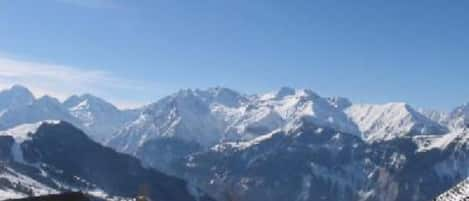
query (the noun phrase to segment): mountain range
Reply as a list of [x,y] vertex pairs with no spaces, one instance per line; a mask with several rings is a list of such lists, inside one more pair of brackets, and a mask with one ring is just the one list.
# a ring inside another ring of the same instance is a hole
[[[71,97],[62,102],[49,96],[35,98],[26,87],[15,86],[0,93],[0,130],[16,129],[22,125],[51,120],[60,120],[68,125],[70,130],[81,130],[98,143],[122,153],[131,155],[141,160],[144,166],[186,180],[193,186],[197,186],[219,200],[225,200],[227,192],[238,196],[238,201],[265,200],[279,201],[290,200],[305,201],[309,200],[354,201],[411,201],[430,200],[469,176],[467,165],[469,161],[469,104],[464,104],[447,113],[416,109],[405,103],[369,104],[357,104],[343,97],[323,97],[308,89],[294,89],[286,87],[269,93],[246,95],[227,88],[213,88],[205,90],[184,89],[165,97],[154,103],[132,110],[121,110],[102,99],[88,94]],[[12,148],[12,154],[17,153],[19,148]]]
[[77,96],[73,96],[62,102],[55,98],[48,96],[37,98],[26,88],[22,86],[16,85],[9,89],[0,92],[0,129],[3,130],[14,127],[18,125],[37,122],[47,120],[62,120],[72,124],[88,133],[90,137],[99,142],[101,142],[108,138],[127,122],[135,119],[139,112],[138,110],[120,110],[110,103],[100,98],[88,94]]

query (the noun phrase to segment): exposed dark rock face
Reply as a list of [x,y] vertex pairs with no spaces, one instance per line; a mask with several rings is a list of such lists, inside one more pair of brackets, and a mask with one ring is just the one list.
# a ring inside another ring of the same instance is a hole
[[35,197],[21,199],[17,199],[7,200],[8,201],[92,201],[82,193],[77,193],[79,192],[75,193],[66,193],[54,195],[50,195]]
[[[50,187],[59,191],[65,190],[54,184],[58,182],[63,186],[67,186],[82,189],[98,189],[109,195],[121,197],[136,197],[142,188],[148,189],[148,196],[153,199],[161,201],[193,201],[197,200],[206,201],[212,200],[200,193],[200,197],[195,196],[195,188],[189,186],[185,181],[166,175],[154,170],[144,168],[141,164],[139,160],[129,155],[118,153],[95,142],[89,138],[80,130],[68,123],[62,122],[57,124],[49,124],[45,123],[40,126],[35,133],[31,134],[31,140],[26,141],[21,144],[22,154],[24,158],[24,162],[20,163],[16,161],[4,161],[9,168],[28,176]],[[8,151],[11,146],[10,140],[0,138],[0,150]]]
[[11,149],[11,148],[14,143],[14,139],[10,136],[0,136],[0,161],[6,161],[10,160],[12,156]]
[[333,129],[315,127],[313,124],[305,124],[299,129],[290,133],[278,132],[263,140],[249,146],[245,146],[241,143],[228,143],[217,147],[207,152],[195,154],[188,157],[183,161],[174,164],[175,169],[188,180],[201,186],[217,198],[223,201],[225,192],[232,192],[245,201],[269,200],[273,201],[294,200],[303,201],[316,200],[339,201],[426,201],[432,199],[469,175],[463,165],[452,167],[461,170],[460,172],[442,169],[443,164],[453,164],[469,159],[467,149],[461,149],[461,145],[451,144],[444,150],[436,149],[425,151],[419,151],[417,145],[411,137],[407,137],[371,144],[363,142],[360,138],[349,134],[340,133]]
[[[160,139],[156,139],[149,141],[145,142],[136,154],[139,159],[146,162],[145,165],[170,174],[174,172],[172,169],[171,164],[174,160],[183,160],[184,158],[192,153],[194,153],[204,150],[199,144],[191,142],[186,142],[186,141],[173,138],[162,138]],[[147,154],[152,152],[152,155]],[[157,157],[153,157],[156,155]]]

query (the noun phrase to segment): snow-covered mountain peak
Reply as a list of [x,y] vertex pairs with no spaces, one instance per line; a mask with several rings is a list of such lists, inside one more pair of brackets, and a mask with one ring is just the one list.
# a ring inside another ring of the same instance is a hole
[[66,101],[64,101],[63,105],[70,110],[74,111],[83,110],[92,110],[96,112],[99,111],[116,111],[119,109],[112,104],[102,99],[97,97],[90,94],[83,94],[85,95],[77,96],[73,96],[69,97]]
[[33,95],[31,91],[27,88],[21,85],[14,85],[9,89],[5,91],[10,91],[10,92],[23,95],[33,97]]
[[468,102],[456,108],[451,112],[449,116],[450,116],[452,126],[456,128],[469,128],[469,102]]
[[25,106],[30,104],[35,100],[34,96],[31,91],[30,91],[26,88],[20,85],[15,85],[11,87],[11,88],[0,91],[0,111]]
[[56,98],[46,95],[41,97],[35,101],[36,104],[45,105],[61,105],[61,102]]
[[76,123],[76,119],[71,116],[68,111],[64,108],[59,100],[55,98],[48,96],[44,96],[32,102],[32,103],[24,106],[11,109],[7,110],[1,117],[0,122],[0,129],[7,129],[12,128],[18,125],[37,122],[50,119],[68,121],[66,122]]
[[387,140],[411,134],[411,135],[426,134],[441,134],[449,131],[443,126],[435,122],[413,109],[410,105],[400,102],[395,103],[391,103],[380,105],[373,105],[363,104],[353,105],[346,109],[346,113],[356,122],[362,133],[365,140],[372,141]]
[[422,114],[428,118],[443,125],[447,125],[449,124],[451,119],[450,118],[449,113],[435,110],[429,109],[424,109],[420,108],[419,107],[418,112]]
[[206,90],[182,90],[147,107],[141,114],[139,118],[121,130],[110,144],[117,149],[122,148],[126,152],[133,152],[146,142],[154,139],[165,138],[173,138],[182,139],[189,142],[195,142],[205,147],[209,147],[220,142],[243,140],[250,140],[278,129],[296,128],[298,122],[305,122],[336,129],[340,131],[352,134],[358,134],[358,128],[346,115],[341,108],[330,103],[327,98],[323,98],[308,89],[299,89],[283,88],[277,91],[265,94],[252,96],[245,96],[232,90],[223,88],[213,88]]
[[115,138],[108,143],[124,152],[134,152],[146,142],[159,138],[173,138],[182,139],[189,142],[195,142],[205,146],[210,146],[220,141],[224,132],[225,123],[224,118],[219,115],[225,114],[225,110],[230,110],[230,108],[238,108],[248,99],[233,90],[222,88],[213,88],[208,90],[192,89],[185,89],[164,98],[159,101],[148,106],[143,110],[137,119],[118,132]]
[[66,99],[63,103],[64,106],[68,108],[71,107],[75,106],[79,104],[83,101],[86,100],[86,99],[82,97],[84,96],[73,95]]
[[244,95],[243,95],[236,91],[226,88],[222,88],[219,87],[215,88],[209,89],[209,92],[213,94],[214,101],[220,104],[230,107],[238,107],[242,104],[248,101],[248,98]]
[[197,101],[207,105],[217,104],[229,107],[238,107],[249,99],[247,97],[233,90],[227,88],[217,87],[214,88],[210,88],[205,90],[199,89],[184,89],[168,97],[172,100],[182,104],[189,102]]
[[335,97],[331,97],[327,98],[328,102],[334,107],[340,110],[343,110],[351,106],[352,104],[352,102],[348,99],[343,97],[339,97],[337,96]]
[[295,97],[297,98],[301,97],[309,99],[314,98],[319,98],[320,96],[311,90],[309,89],[296,89],[288,87],[281,87],[281,88],[275,91],[260,95],[259,98],[262,101],[277,100],[281,100],[287,98]]
[[235,133],[242,134],[248,139],[271,132],[277,129],[282,129],[287,130],[298,127],[298,124],[302,122],[312,123],[321,126],[328,127],[352,134],[358,134],[358,128],[345,114],[342,109],[337,107],[330,103],[328,99],[322,97],[308,89],[299,89],[283,88],[277,91],[259,95],[243,107],[235,111],[236,117],[230,119],[235,119],[228,130],[236,130]]
[[64,101],[63,105],[74,118],[78,119],[84,130],[95,140],[99,142],[103,142],[109,139],[115,132],[123,127],[127,123],[134,120],[137,116],[137,113],[133,111],[122,111],[110,103],[102,99],[90,94],[85,94],[78,96],[72,96],[65,101]]
[[279,98],[277,99],[283,98],[287,96],[295,95],[297,93],[296,89],[295,89],[288,87],[282,87],[277,91],[275,93],[275,98]]

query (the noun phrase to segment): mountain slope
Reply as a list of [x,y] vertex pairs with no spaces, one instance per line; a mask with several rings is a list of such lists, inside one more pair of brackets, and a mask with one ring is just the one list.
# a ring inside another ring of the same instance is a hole
[[12,128],[18,125],[48,120],[61,120],[69,122],[78,127],[84,130],[96,141],[103,143],[111,138],[113,134],[127,123],[136,119],[141,110],[120,110],[113,105],[100,98],[87,94],[80,96],[72,96],[62,103],[58,99],[48,96],[46,96],[36,99],[28,89],[22,86],[16,85],[11,88],[0,92],[0,130]]
[[[168,174],[179,176],[201,187],[212,195],[223,200],[225,193],[239,195],[239,200],[306,201],[314,199],[337,201],[427,201],[469,176],[467,165],[469,161],[469,133],[464,122],[467,118],[466,105],[459,107],[450,114],[418,111],[404,103],[392,103],[380,105],[369,105],[355,104],[343,97],[322,97],[308,89],[293,89],[285,87],[271,93],[252,95],[244,95],[226,88],[214,88],[206,90],[182,90],[127,116],[126,111],[121,111],[105,101],[91,95],[73,96],[63,103],[48,97],[33,101],[29,104],[8,110],[0,118],[0,127],[10,128],[22,122],[37,120],[69,118],[72,124],[90,133],[94,140],[103,142],[120,152],[131,154],[140,159],[145,167],[151,167]],[[4,185],[3,192],[24,194],[47,189],[36,185],[44,185],[51,191],[61,192],[65,189],[73,188],[120,197],[127,197],[135,192],[141,182],[147,182],[163,190],[157,195],[165,195],[168,189],[152,181],[171,179],[167,176],[150,176],[137,160],[127,156],[120,157],[113,151],[97,144],[91,145],[88,138],[68,126],[43,126],[48,128],[47,135],[41,135],[42,123],[16,127],[0,135],[0,159],[10,163],[3,163],[10,179],[16,185]],[[18,175],[38,183],[17,184],[22,180],[10,175]],[[25,135],[25,130],[29,130],[33,135]],[[51,125],[62,124],[49,121]],[[181,190],[180,195],[188,194]]]
[[[228,191],[238,195],[240,200],[252,201],[265,199],[273,201],[292,200],[305,201],[317,199],[335,201],[415,201],[431,200],[439,194],[469,175],[466,167],[469,160],[469,141],[464,141],[459,137],[468,136],[467,133],[460,133],[453,137],[448,137],[446,146],[432,146],[424,148],[427,143],[417,143],[413,137],[409,136],[383,141],[375,142],[371,144],[354,135],[340,132],[331,128],[319,127],[308,122],[303,122],[299,128],[290,132],[278,131],[272,133],[247,142],[231,142],[218,145],[206,152],[202,152],[188,156],[183,160],[174,164],[175,173],[200,186],[219,199],[223,199],[223,193]],[[441,136],[439,135],[414,137],[433,139]]]
[[167,97],[145,108],[144,110],[136,120],[123,129],[119,131],[117,137],[112,140],[111,145],[124,152],[129,153],[135,153],[140,146],[147,141],[159,138],[168,138],[173,137],[187,141],[197,143],[205,146],[209,146],[218,142],[222,137],[225,122],[212,113],[211,107],[217,105],[228,107],[234,106],[239,106],[245,98],[233,91],[227,89],[217,88],[206,91],[196,90],[182,90],[177,93]]
[[34,100],[34,97],[32,93],[27,89],[21,86],[17,85],[14,86],[8,89],[1,91],[0,92],[0,114],[4,113],[5,111],[9,109],[13,109],[31,104]]
[[145,108],[137,119],[118,132],[108,145],[119,151],[132,154],[143,160],[145,164],[165,171],[172,161],[196,152],[204,150],[219,143],[229,141],[250,140],[279,129],[294,129],[300,121],[307,121],[355,134],[359,132],[357,127],[346,115],[343,111],[326,98],[321,97],[309,90],[299,90],[284,88],[274,92],[255,96],[248,96],[223,88],[216,88],[205,90],[184,90],[163,99]]
[[[111,149],[103,147],[90,139],[82,132],[68,123],[59,121],[55,122],[48,122],[26,125],[0,133],[0,141],[1,149],[7,152],[2,158],[2,168],[8,170],[14,175],[22,175],[32,182],[20,178],[19,181],[28,183],[23,186],[25,195],[44,194],[49,191],[58,192],[73,189],[79,189],[91,192],[96,191],[105,195],[121,197],[134,197],[144,188],[150,189],[149,196],[155,199],[166,201],[185,201],[196,200],[195,194],[196,190],[188,185],[183,181],[152,170],[143,168],[138,160],[129,156],[117,153]],[[18,189],[0,184],[0,189],[7,189],[7,191],[22,193]],[[37,189],[44,190],[35,192],[34,188],[28,188],[35,183],[39,184]],[[7,183],[16,182],[1,174],[0,178],[5,178]],[[206,197],[200,200],[211,200]],[[192,189],[192,193],[187,189]]]
[[469,103],[466,103],[454,109],[449,115],[451,120],[451,126],[455,128],[469,128]]
[[31,104],[16,108],[7,110],[0,118],[0,130],[2,130],[14,127],[18,125],[32,123],[40,121],[49,120],[61,120],[73,123],[75,125],[79,125],[78,120],[69,113],[66,108],[63,107],[61,101],[49,96],[45,96],[38,99],[34,100]]
[[447,133],[448,129],[438,123],[431,120],[415,110],[407,104],[403,103],[388,103],[390,104],[378,105],[353,105],[346,109],[346,113],[356,122],[362,133],[364,139],[368,141],[387,140],[408,135],[439,134]]
[[401,103],[393,103],[381,105],[364,105],[354,104],[346,98],[337,97],[329,98],[322,97],[308,89],[294,89],[285,87],[269,93],[247,96],[225,88],[217,88],[205,90],[183,90],[165,98],[145,108],[137,119],[120,130],[107,144],[119,151],[137,156],[147,165],[166,172],[170,170],[170,164],[174,161],[194,153],[204,151],[215,145],[225,142],[249,141],[277,130],[287,131],[298,129],[302,122],[307,122],[322,127],[326,127],[345,133],[358,136],[369,143],[416,135],[443,134],[449,132],[448,128],[420,113],[407,104]]
[[72,96],[65,100],[63,104],[68,110],[72,116],[79,120],[80,124],[95,141],[100,142],[104,142],[110,139],[110,137],[128,122],[135,119],[138,115],[138,111],[128,110],[121,110],[102,99],[89,94],[78,96]]
[[462,201],[469,200],[469,178],[452,188],[446,192],[434,199],[434,201]]

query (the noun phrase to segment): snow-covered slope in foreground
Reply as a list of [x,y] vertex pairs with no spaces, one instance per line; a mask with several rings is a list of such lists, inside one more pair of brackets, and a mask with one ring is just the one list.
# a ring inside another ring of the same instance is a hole
[[51,194],[58,193],[58,191],[48,186],[43,184],[28,176],[16,171],[12,168],[0,165],[0,180],[4,182],[0,186],[0,200],[13,199],[17,199],[27,197],[33,195],[37,196],[40,195],[46,195]]
[[467,179],[448,191],[439,196],[433,201],[465,201],[469,200],[469,178]]

